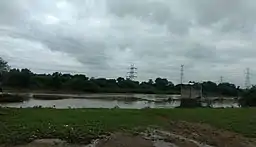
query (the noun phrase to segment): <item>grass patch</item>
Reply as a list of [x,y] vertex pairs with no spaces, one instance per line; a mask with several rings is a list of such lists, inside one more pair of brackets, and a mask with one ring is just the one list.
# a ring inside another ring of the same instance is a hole
[[8,109],[2,109],[1,111],[7,113],[0,116],[0,143],[9,143],[18,144],[28,142],[38,138],[57,138],[64,139],[70,142],[77,143],[87,143],[92,139],[109,132],[118,131],[131,131],[145,128],[149,126],[158,126],[163,127],[167,126],[169,121],[175,120],[173,121],[182,120],[192,122],[202,122],[224,129],[230,130],[239,133],[248,137],[256,137],[256,108],[232,109],[157,109],[145,109],[141,110],[119,109],[48,109],[44,108]]

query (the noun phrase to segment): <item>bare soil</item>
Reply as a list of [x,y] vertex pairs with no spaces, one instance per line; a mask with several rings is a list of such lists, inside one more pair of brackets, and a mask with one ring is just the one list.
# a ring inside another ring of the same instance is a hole
[[138,135],[134,135],[123,133],[114,133],[108,137],[104,139],[98,140],[89,145],[73,145],[69,144],[64,141],[57,139],[44,139],[36,140],[30,143],[25,145],[15,146],[16,147],[256,147],[256,143],[255,139],[251,138],[247,138],[235,133],[218,129],[205,124],[194,123],[182,122],[172,122],[170,125],[169,130],[161,131],[163,130],[158,130],[150,129],[145,132],[141,133]]
[[232,132],[218,129],[206,124],[197,123],[181,122],[172,122],[170,126],[170,130],[167,131],[169,131],[176,134],[204,143],[214,146],[219,147],[254,147],[256,146],[256,142],[255,138],[247,138],[242,136],[242,135]]
[[96,147],[154,147],[152,142],[149,140],[144,139],[142,136],[134,136],[129,134],[117,133],[112,135],[108,138],[103,140],[98,143],[97,143]]

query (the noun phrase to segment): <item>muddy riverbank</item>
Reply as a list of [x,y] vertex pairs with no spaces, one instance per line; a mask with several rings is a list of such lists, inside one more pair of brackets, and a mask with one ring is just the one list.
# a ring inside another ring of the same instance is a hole
[[14,146],[12,147],[256,147],[256,140],[253,138],[246,138],[239,134],[223,130],[218,129],[205,124],[192,123],[184,122],[172,122],[170,125],[169,130],[163,130],[150,128],[143,132],[137,132],[132,134],[123,132],[110,133],[110,135],[104,136],[98,139],[92,140],[90,144],[71,144],[63,140],[59,139],[39,139],[35,140],[30,143],[22,145]]
[[[9,147],[20,145],[23,147],[40,147],[39,143],[49,143],[49,139],[59,139],[68,146],[70,145],[80,147],[85,147],[91,143],[94,147],[108,147],[122,144],[122,147],[136,147],[136,145],[141,143],[141,147],[165,147],[173,146],[184,147],[253,147],[255,146],[255,132],[256,128],[255,121],[255,108],[233,109],[156,109],[144,109],[140,110],[130,109],[50,109],[43,108],[25,109],[5,109],[1,108],[2,115],[0,115],[0,144],[5,144]],[[54,143],[53,147],[57,147]]]

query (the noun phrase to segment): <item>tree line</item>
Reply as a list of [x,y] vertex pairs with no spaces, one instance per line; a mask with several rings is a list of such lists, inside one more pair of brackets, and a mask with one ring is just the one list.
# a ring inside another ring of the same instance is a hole
[[[121,77],[116,78],[118,79],[95,78],[91,77],[81,74],[74,74],[76,75],[68,74],[63,74],[59,72],[56,72],[52,74],[39,74],[31,72],[29,69],[20,69],[10,68],[7,62],[0,58],[0,63],[1,75],[0,79],[3,88],[23,89],[46,90],[75,91],[86,92],[90,92],[97,93],[95,92],[118,93],[137,93],[160,94],[179,94],[181,86],[180,84],[175,84],[167,79],[163,78],[150,79],[147,81],[138,82],[140,81],[134,81]],[[238,96],[241,91],[241,89],[234,84],[230,83],[220,83],[218,84],[210,81],[206,81],[201,83],[195,82],[194,86],[203,87],[203,95],[215,95],[234,96]]]

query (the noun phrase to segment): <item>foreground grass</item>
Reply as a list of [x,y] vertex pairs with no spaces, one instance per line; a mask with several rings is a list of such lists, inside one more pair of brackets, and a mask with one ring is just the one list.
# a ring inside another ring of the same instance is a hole
[[59,138],[64,139],[70,142],[81,143],[88,143],[90,140],[108,132],[119,131],[132,131],[145,128],[149,126],[154,126],[167,127],[169,121],[180,121],[178,120],[193,122],[200,122],[207,123],[216,127],[233,131],[248,137],[256,137],[256,108],[236,109],[152,109],[136,110],[114,109],[34,109],[30,108],[28,109],[1,109],[2,114],[0,116],[0,143],[12,143],[17,144],[27,142],[39,138]]

